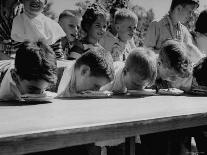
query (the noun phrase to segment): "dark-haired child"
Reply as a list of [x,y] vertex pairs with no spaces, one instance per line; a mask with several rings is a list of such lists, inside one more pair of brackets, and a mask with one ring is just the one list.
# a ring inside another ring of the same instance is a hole
[[95,50],[91,49],[89,50],[80,56],[74,63],[74,64],[65,68],[63,75],[58,88],[58,96],[61,97],[72,97],[81,92],[87,90],[98,91],[100,87],[108,83],[112,80],[113,80],[114,75],[113,62],[110,54],[103,50],[103,48],[99,48]]
[[[58,21],[60,25],[66,34],[66,37],[65,37],[61,39],[62,47],[66,56],[66,59],[70,59],[69,55],[71,54],[69,53],[73,45],[74,41],[78,39],[78,31],[80,27],[80,23],[81,19],[74,11],[75,10],[64,10],[59,16],[59,21]],[[72,54],[71,55],[72,57]]]
[[36,42],[40,40],[45,40],[45,44],[46,43],[52,47],[56,54],[56,58],[59,59],[64,59],[64,56],[61,44],[61,40],[60,39],[65,36],[65,33],[57,22],[42,14],[44,8],[47,2],[47,0],[21,0],[24,5],[24,12],[13,19],[13,21],[11,33],[11,38],[16,41],[19,42],[29,41],[32,42]]
[[192,50],[187,51],[187,53],[193,63],[197,63],[203,56],[201,52],[197,49],[197,47],[193,45],[191,36],[188,30],[184,25],[189,19],[192,15],[195,10],[199,7],[199,0],[172,0],[170,9],[168,13],[163,18],[156,20],[155,20],[151,23],[149,27],[144,41],[144,45],[147,47],[152,48],[158,55],[163,43],[164,42],[168,39],[171,39],[178,40],[183,43],[187,44]]
[[110,83],[102,87],[101,90],[107,90],[112,91],[116,93],[126,93],[127,90],[144,90],[145,87],[150,86],[153,84],[156,78],[157,74],[156,59],[155,54],[151,50],[143,48],[136,48],[132,50],[127,58],[125,63],[123,62],[115,62],[115,79]]
[[199,49],[203,54],[207,55],[207,23],[205,22],[207,18],[207,9],[204,10],[200,12],[202,13],[200,13],[198,18],[195,24],[195,28],[194,32],[191,33],[193,38],[194,43]]
[[16,53],[15,62],[9,61],[0,61],[1,72],[0,95],[0,100],[21,100],[21,95],[28,94],[43,94],[47,87],[52,83],[56,82],[56,59],[54,53],[50,47],[41,42],[37,44],[36,43],[24,42],[19,48]]
[[107,17],[106,10],[100,5],[95,3],[93,4],[87,8],[83,16],[82,15],[81,27],[85,35],[80,41],[80,42],[75,44],[72,48],[70,53],[70,57],[76,59],[80,57],[81,55],[82,54],[89,49],[95,49],[101,47],[101,46],[99,43],[100,40],[104,35],[106,31],[107,25]]
[[133,12],[128,9],[120,9],[116,11],[114,17],[114,26],[117,33],[117,37],[112,34],[108,32],[103,38],[100,43],[106,50],[111,52],[112,56],[114,61],[125,61],[130,51],[134,48],[135,48],[135,45],[132,45],[132,42],[133,36],[137,27],[138,20],[137,16]]

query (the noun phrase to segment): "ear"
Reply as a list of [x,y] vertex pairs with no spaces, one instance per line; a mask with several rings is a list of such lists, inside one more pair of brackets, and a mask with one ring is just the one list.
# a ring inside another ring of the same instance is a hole
[[115,28],[117,32],[120,28],[120,25],[119,24],[115,24]]
[[81,65],[80,68],[80,72],[81,76],[89,76],[90,74],[90,67],[87,65]]
[[180,12],[181,12],[183,8],[182,5],[178,5],[177,7],[177,11]]

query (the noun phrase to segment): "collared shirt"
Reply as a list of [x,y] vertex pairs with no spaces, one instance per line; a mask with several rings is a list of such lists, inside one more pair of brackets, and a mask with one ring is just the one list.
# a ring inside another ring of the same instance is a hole
[[[163,18],[156,20],[155,20],[151,23],[149,27],[144,41],[144,45],[147,47],[149,47],[156,50],[160,50],[161,47],[163,42],[168,39],[177,39],[181,41],[186,43],[190,41],[191,39],[190,33],[189,32],[185,26],[180,23],[179,24],[179,30],[175,28],[172,31],[172,27],[174,27],[170,24],[172,24],[169,19],[169,15],[165,15]],[[183,36],[176,35],[179,33]],[[179,32],[177,32],[178,30]]]
[[71,97],[76,94],[77,90],[76,92],[76,85],[75,87],[76,82],[75,73],[75,61],[73,61],[72,63],[65,68],[60,82],[59,87],[58,85],[57,97]]
[[103,38],[100,41],[100,43],[103,47],[104,48],[111,53],[113,60],[114,61],[125,61],[132,49],[136,47],[133,41],[133,40],[128,41],[125,43],[119,40],[118,38],[108,31],[107,31]]
[[[2,60],[4,61],[0,61],[0,70],[1,74],[3,73],[0,83],[0,100],[21,100],[21,93],[17,86],[16,81],[17,81],[15,77],[16,77],[14,71],[14,61],[10,60]],[[5,72],[5,73],[2,72],[6,71]]]
[[193,63],[197,63],[203,56],[201,52],[193,45],[191,35],[188,30],[183,24],[179,23],[178,22],[177,26],[173,26],[168,14],[163,17],[163,18],[156,20],[153,21],[150,25],[147,32],[144,42],[144,46],[148,47],[155,51],[158,54],[164,41],[165,41],[168,39],[175,39],[186,44],[188,48],[187,53],[190,57]]

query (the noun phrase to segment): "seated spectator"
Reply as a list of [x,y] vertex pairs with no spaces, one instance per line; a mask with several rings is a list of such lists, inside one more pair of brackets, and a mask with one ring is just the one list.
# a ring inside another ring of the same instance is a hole
[[81,55],[82,54],[89,49],[93,49],[100,48],[101,46],[99,43],[100,40],[104,35],[106,31],[107,23],[107,17],[106,10],[99,4],[93,3],[95,4],[93,4],[87,8],[83,16],[82,15],[81,28],[82,30],[85,34],[82,39],[78,42],[75,43],[70,52],[70,57],[76,59],[80,57]]
[[138,20],[137,16],[133,12],[128,9],[121,9],[117,11],[116,12],[114,16],[114,26],[117,33],[117,35],[116,37],[108,31],[106,34],[100,42],[103,47],[112,54],[113,60],[116,61],[125,61],[130,51],[136,46],[132,44],[132,42],[133,36],[137,27]]
[[22,1],[24,5],[24,9],[25,11],[21,14],[15,17],[13,20],[12,28],[11,33],[11,37],[14,41],[21,42],[27,41],[36,42],[40,40],[40,39],[45,40],[46,43],[52,47],[56,54],[57,59],[64,59],[64,55],[62,49],[60,39],[66,35],[58,23],[48,17],[47,17],[41,13],[43,10],[47,2],[46,0],[41,0],[37,1],[31,0],[22,0]]
[[69,53],[68,53],[71,49],[73,45],[74,41],[78,39],[78,30],[80,26],[80,17],[76,16],[78,15],[74,13],[73,10],[64,10],[59,16],[59,23],[62,28],[66,34],[66,37],[65,37],[61,39],[62,43],[62,47],[66,56],[67,59],[70,59],[69,55],[71,54]]
[[108,53],[101,48],[100,48],[96,50],[90,49],[86,52],[79,58],[75,61],[74,62],[72,66],[69,66],[64,70],[63,75],[58,88],[58,96],[61,97],[72,97],[79,93],[83,91],[90,90],[98,91],[100,87],[113,80],[113,73],[114,71],[113,66],[112,59],[109,53]]
[[0,61],[1,75],[0,73],[1,78],[0,85],[0,100],[21,100],[21,95],[28,94],[43,94],[44,92],[50,84],[56,82],[56,61],[54,53],[50,47],[41,42],[36,43],[24,42],[19,48],[16,53],[15,62],[8,60]]
[[115,62],[115,79],[110,83],[102,87],[101,90],[107,90],[112,91],[118,93],[124,93],[128,90],[144,90],[145,87],[150,86],[153,84],[156,78],[157,74],[156,59],[155,55],[152,50],[141,48],[135,48],[129,55],[125,63],[123,62]]

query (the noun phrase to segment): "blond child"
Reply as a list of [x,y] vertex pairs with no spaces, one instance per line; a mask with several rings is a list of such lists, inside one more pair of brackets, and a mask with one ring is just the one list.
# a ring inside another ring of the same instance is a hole
[[80,27],[80,23],[81,19],[74,11],[75,10],[65,10],[61,13],[60,13],[58,22],[66,34],[66,37],[65,37],[61,39],[62,47],[66,56],[67,59],[70,59],[69,54],[70,54],[69,52],[73,45],[73,43],[77,38],[78,40],[78,31]]
[[82,29],[85,34],[85,35],[80,41],[75,44],[71,50],[70,55],[70,57],[76,59],[80,57],[81,55],[82,54],[89,49],[95,49],[101,47],[101,46],[99,43],[100,40],[104,35],[106,31],[107,23],[107,13],[106,15],[104,8],[100,5],[95,3],[90,6],[87,9],[82,17],[81,26]]
[[102,87],[101,90],[107,90],[112,91],[116,93],[126,93],[128,89],[129,90],[144,90],[145,87],[150,86],[153,84],[156,78],[157,74],[156,59],[155,54],[151,50],[143,48],[135,48],[130,52],[128,57],[127,58],[125,63],[123,62],[115,62],[115,79],[110,83]]
[[40,40],[45,40],[46,43],[52,47],[55,52],[58,59],[63,59],[64,57],[61,45],[60,39],[66,35],[58,23],[42,14],[42,12],[47,2],[46,0],[38,0],[40,1],[32,0],[22,0],[22,1],[24,5],[24,12],[21,14],[15,17],[13,21],[11,33],[11,38],[16,41],[18,42],[22,42],[27,41],[36,42]]
[[107,50],[111,52],[112,56],[114,61],[125,61],[129,53],[134,47],[136,46],[131,43],[133,38],[133,36],[137,27],[138,19],[136,15],[131,11],[128,9],[127,9],[123,8],[125,9],[120,9],[117,11],[116,12],[114,16],[114,26],[117,33],[117,35],[116,37],[111,33],[108,32],[101,41],[101,45]]
[[183,24],[191,17],[193,13],[199,6],[199,0],[172,0],[171,6],[169,12],[163,18],[154,20],[150,25],[147,32],[144,42],[144,46],[151,48],[158,54],[164,41],[168,39],[175,39],[188,45],[192,50],[188,51],[188,53],[187,53],[190,57],[192,62],[195,63],[199,61],[203,56],[201,52],[197,49],[197,47],[193,45],[191,36],[188,30]]

